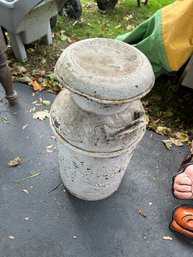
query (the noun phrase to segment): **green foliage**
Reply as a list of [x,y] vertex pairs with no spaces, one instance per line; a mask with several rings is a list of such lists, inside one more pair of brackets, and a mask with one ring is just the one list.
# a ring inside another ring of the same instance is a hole
[[[31,81],[37,81],[45,90],[57,93],[61,90],[61,86],[55,77],[54,73],[54,67],[57,60],[64,49],[72,43],[82,39],[99,37],[108,38],[115,38],[119,35],[129,32],[145,20],[151,16],[159,9],[175,1],[173,0],[149,0],[147,5],[141,3],[141,7],[137,7],[137,0],[119,0],[114,9],[106,11],[99,11],[97,4],[94,0],[81,0],[83,10],[81,18],[79,21],[71,19],[64,15],[58,16],[56,26],[52,29],[53,35],[53,44],[48,46],[40,41],[38,41],[28,46],[28,58],[27,62],[23,63],[17,61],[11,52],[8,52],[10,64],[13,68],[24,66],[26,70],[18,69],[13,74],[15,80],[24,82],[32,85]],[[175,76],[162,76],[157,79],[154,87],[148,95],[143,99],[146,103],[145,109],[150,119],[149,127],[154,130],[159,126],[165,126],[173,129],[171,131],[188,131],[191,136],[193,136],[193,106],[192,102],[193,96],[193,90],[189,90],[185,87],[179,86]]]
[[[142,22],[148,18],[159,9],[168,4],[172,3],[172,0],[163,0],[165,1],[157,0],[149,0],[147,6],[141,3],[141,7],[137,7],[137,0],[120,0],[117,4],[114,9],[106,11],[100,11],[97,6],[96,2],[93,0],[81,0],[83,8],[82,16],[79,22],[70,19],[66,16],[59,17],[58,20],[57,25],[54,30],[57,34],[58,31],[65,31],[65,36],[70,37],[77,38],[78,40],[82,39],[100,37],[114,38],[120,34],[126,33],[131,30]],[[58,40],[61,35],[57,35]]]

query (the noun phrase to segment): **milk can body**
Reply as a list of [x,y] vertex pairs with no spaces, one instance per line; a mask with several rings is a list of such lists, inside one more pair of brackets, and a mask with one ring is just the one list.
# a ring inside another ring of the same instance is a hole
[[[135,149],[144,134],[146,125],[145,118],[145,113],[140,98],[148,92],[152,87],[154,82],[154,78],[151,66],[145,56],[136,49],[124,43],[108,39],[91,39],[78,42],[64,50],[56,65],[55,70],[58,78],[66,89],[59,93],[54,102],[51,109],[50,122],[58,143],[60,170],[61,178],[67,190],[80,199],[93,201],[103,199],[109,196],[117,190],[122,180],[130,160]],[[100,45],[100,52],[98,49]]]

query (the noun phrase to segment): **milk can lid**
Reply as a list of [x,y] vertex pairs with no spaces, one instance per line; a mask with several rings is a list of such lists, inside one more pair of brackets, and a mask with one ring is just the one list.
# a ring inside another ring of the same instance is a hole
[[106,103],[125,102],[133,101],[139,99],[148,93],[153,86],[155,80],[152,68],[150,63],[146,56],[140,51],[131,45],[111,39],[101,38],[95,38],[93,39],[87,39],[74,43],[65,49],[56,63],[55,70],[57,77],[64,87],[75,93],[85,96],[98,102]]

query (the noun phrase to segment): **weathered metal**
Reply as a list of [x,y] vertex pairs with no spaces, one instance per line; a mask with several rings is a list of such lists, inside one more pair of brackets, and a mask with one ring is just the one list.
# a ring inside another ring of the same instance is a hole
[[98,38],[80,41],[65,49],[57,62],[55,69],[58,78],[65,88],[56,98],[51,108],[50,123],[56,137],[58,144],[60,168],[61,177],[65,186],[72,194],[81,199],[93,201],[103,199],[109,196],[118,189],[135,148],[140,141],[145,131],[146,124],[144,115],[145,113],[140,98],[150,91],[154,83],[154,75],[150,64],[146,57],[138,50],[133,47],[121,42],[110,39],[103,39]]
[[10,70],[7,64],[7,61],[5,53],[6,49],[6,45],[4,39],[4,38],[1,27],[0,28],[0,82],[4,88],[5,90],[6,96],[5,96],[7,100],[8,100],[10,105],[13,105],[17,103],[17,94],[15,90],[13,88],[12,82],[12,78]]

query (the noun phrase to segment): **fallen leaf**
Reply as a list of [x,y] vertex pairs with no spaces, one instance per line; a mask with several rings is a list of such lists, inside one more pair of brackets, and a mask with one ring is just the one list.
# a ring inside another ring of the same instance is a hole
[[173,144],[179,147],[182,146],[183,146],[183,144],[179,139],[171,138],[170,139],[172,143]]
[[189,140],[189,136],[187,134],[179,132],[178,132],[174,134],[177,139],[178,139],[183,143],[187,143]]
[[4,124],[10,124],[10,123],[7,117],[3,117],[2,120]]
[[148,216],[145,215],[144,210],[140,210],[142,209],[138,210],[138,212],[142,217],[146,218]]
[[42,91],[44,88],[35,80],[36,81],[32,81],[31,84],[32,85],[34,90],[37,91]]
[[18,156],[14,159],[9,161],[8,164],[9,167],[14,167],[20,165],[21,163],[22,162],[20,157]]
[[32,48],[28,48],[27,51],[28,53],[32,53],[36,50]]
[[43,119],[49,118],[50,114],[48,110],[43,110],[45,111],[38,111],[35,113],[33,113],[33,119],[34,119],[45,120]]
[[23,192],[27,194],[29,194],[29,191],[26,189],[22,189],[22,193]]
[[68,37],[67,39],[68,43],[74,43],[78,41],[79,40],[74,37]]
[[9,236],[9,239],[14,240],[15,238],[15,236],[11,236],[13,235]]
[[23,73],[25,73],[27,71],[25,67],[17,65],[17,67],[16,65],[13,69],[12,67],[12,75],[17,75]]
[[163,239],[166,240],[173,240],[172,237],[168,236],[163,236]]
[[123,20],[130,21],[128,20],[134,19],[134,17],[131,13],[130,15],[127,15],[123,17]]
[[149,115],[145,114],[144,117],[147,125],[150,121]]
[[16,181],[16,183],[19,183],[26,180],[31,179],[40,175],[42,174],[38,172],[39,173],[35,173],[30,176],[26,177]]
[[51,153],[54,152],[55,148],[54,150],[54,145],[50,145],[46,147],[46,151],[47,153]]
[[127,24],[126,30],[132,30],[136,27],[135,26],[134,24],[129,24],[128,26]]
[[157,126],[159,127],[157,127],[155,132],[162,135],[168,135],[171,131],[171,129],[167,127]]
[[68,39],[68,38],[65,34],[65,30],[61,30],[60,33],[60,37],[61,41],[64,41]]
[[166,140],[163,140],[164,145],[165,143],[166,148],[170,150],[172,146],[172,143],[170,139]]
[[42,101],[43,105],[48,106],[50,105],[50,101],[48,100],[44,100]]
[[22,128],[23,130],[29,126],[29,124],[25,124],[27,125],[23,125]]
[[36,107],[34,107],[30,109],[29,112],[34,112],[36,109]]
[[29,84],[33,82],[31,78],[28,76],[22,76],[24,77],[20,77],[19,81],[24,83],[28,83]]
[[45,148],[49,149],[51,148],[54,147],[54,145],[50,145]]

